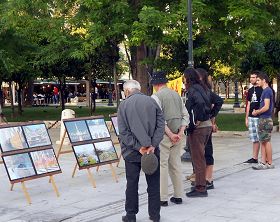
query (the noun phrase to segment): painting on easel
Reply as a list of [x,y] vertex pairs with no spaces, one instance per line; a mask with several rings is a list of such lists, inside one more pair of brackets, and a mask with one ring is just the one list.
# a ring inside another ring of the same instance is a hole
[[8,128],[1,128],[0,131],[0,141],[1,151],[3,152],[19,150],[23,149],[28,148],[28,146],[25,140],[22,129],[21,127],[10,127]]
[[93,119],[89,120],[86,120],[87,123],[89,128],[92,139],[110,138],[110,134],[108,130],[107,126],[104,119]]
[[36,175],[32,162],[28,153],[25,153],[21,154],[17,154],[3,157],[4,163],[8,173],[10,181],[30,177]]
[[91,138],[90,134],[88,130],[88,128],[85,121],[84,120],[80,120],[78,121],[65,121],[64,123],[70,139],[71,143],[75,142],[79,142],[84,141],[91,140]]
[[99,142],[94,143],[95,149],[96,147],[96,152],[98,156],[101,163],[104,162],[116,160],[118,160],[118,157],[114,146],[111,140],[107,141]]
[[54,152],[53,149],[45,149],[47,150],[35,151],[30,153],[35,167],[36,172],[40,175],[41,174],[58,171],[60,171],[60,168],[58,163]]
[[119,131],[117,119],[117,116],[111,116],[111,120],[114,128],[115,130],[116,135],[119,136]]
[[25,134],[27,142],[29,145],[29,147],[40,147],[44,146],[51,145],[51,141],[48,134],[45,124],[41,123],[43,124],[39,124],[25,125],[23,126],[23,130]]
[[81,167],[87,166],[94,165],[98,163],[99,163],[99,159],[97,155],[94,147],[93,144],[82,144],[84,145],[79,145],[73,146],[73,149],[79,165]]

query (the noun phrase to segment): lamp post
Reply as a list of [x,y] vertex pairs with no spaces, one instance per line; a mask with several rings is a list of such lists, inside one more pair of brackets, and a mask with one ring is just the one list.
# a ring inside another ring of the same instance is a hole
[[114,104],[113,105],[112,94],[112,87],[111,78],[109,79],[109,83],[108,98],[108,106],[113,106]]
[[234,81],[235,89],[234,93],[235,95],[235,101],[233,107],[236,108],[240,108],[240,106],[238,96],[239,92],[238,94],[238,81],[236,80]]
[[[194,68],[193,51],[193,42],[192,25],[192,0],[187,0],[188,10],[187,8],[188,17],[187,15],[188,25],[188,67]],[[191,161],[190,149],[187,144],[184,149],[185,151],[185,153],[181,156],[181,160],[184,161]]]

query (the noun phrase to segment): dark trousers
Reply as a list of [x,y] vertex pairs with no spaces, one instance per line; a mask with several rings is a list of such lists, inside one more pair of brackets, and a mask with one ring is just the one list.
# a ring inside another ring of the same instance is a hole
[[213,150],[212,137],[212,133],[211,133],[208,140],[206,145],[205,148],[205,156],[206,164],[207,166],[212,165],[214,165]]
[[212,129],[212,127],[205,127],[201,128],[197,128],[189,135],[188,140],[190,145],[192,160],[196,177],[196,188],[200,190],[200,191],[204,191],[206,186],[206,181],[205,177],[206,171],[205,148],[205,146],[211,133]]
[[[141,167],[141,162],[138,161],[136,162],[132,160],[126,160],[130,158],[126,158],[125,162],[126,174],[127,183],[126,194],[126,199],[125,208],[128,218],[135,218],[135,215],[138,213],[139,209],[138,186]],[[160,217],[160,170],[159,166],[155,173],[151,175],[146,175],[148,199],[148,212],[150,217],[156,219]]]

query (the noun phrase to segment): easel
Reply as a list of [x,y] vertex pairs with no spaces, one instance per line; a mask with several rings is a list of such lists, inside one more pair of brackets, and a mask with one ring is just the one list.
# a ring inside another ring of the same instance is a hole
[[[25,181],[31,180],[37,178],[43,177],[45,176],[41,176],[37,175],[39,176],[35,176],[31,178],[28,178],[23,180],[19,180],[15,182],[13,181],[11,182],[11,186],[10,191],[14,191],[13,190],[15,184],[20,182],[21,184],[22,189],[25,197],[29,205],[30,203],[31,205],[31,199],[29,194],[25,185]],[[51,181],[52,185],[53,188],[57,197],[61,196],[60,195],[55,182],[53,177],[54,173],[50,173],[49,180]]]
[[[88,174],[89,179],[92,184],[94,188],[96,188],[96,184],[92,172],[91,174],[90,168],[94,167],[96,166],[97,168],[96,172],[97,170],[98,172],[99,166],[104,165],[110,165],[110,167],[112,174],[113,180],[114,178],[117,183],[118,181],[118,180],[114,169],[112,165],[112,162],[107,163],[99,164],[94,166],[79,168],[79,170],[86,169]],[[72,150],[68,150],[62,151],[63,143],[65,139],[67,131],[66,132],[66,128],[65,128],[61,142],[61,143],[59,147],[57,155],[57,158],[58,160],[61,154],[71,153],[74,151]],[[73,179],[76,173],[77,167],[78,169],[78,164],[76,163],[73,170],[72,175],[72,177]],[[113,162],[115,162],[114,160]]]
[[[114,131],[115,134],[118,139],[118,136],[113,123],[112,118],[112,117],[116,117],[117,116],[116,112],[115,114],[110,114],[109,116],[111,120],[110,123],[110,132]],[[122,155],[120,151],[120,153],[118,157],[118,161],[116,167],[119,167],[119,164],[121,160]],[[120,144],[119,142],[119,138],[116,143],[115,141],[114,144]],[[96,170],[98,173],[99,168],[98,166]],[[113,129],[115,130],[112,130]]]
[[[60,173],[61,173],[60,167],[59,170],[58,170],[51,172],[39,174],[37,173],[34,175],[29,175],[31,176],[25,178],[11,179],[10,174],[8,173],[10,180],[11,186],[9,191],[13,191],[14,185],[17,183],[21,183],[21,186],[25,197],[29,205],[30,203],[31,205],[31,199],[29,194],[25,185],[25,181],[27,181],[35,179],[44,177],[49,176],[50,179],[49,179],[55,192],[57,197],[61,196],[60,195],[57,188],[53,175]],[[40,151],[49,149],[53,150],[53,147],[49,144],[44,145],[46,146],[40,147],[41,146],[35,147],[28,147],[28,151],[20,150],[16,150],[3,152],[0,156],[5,160],[4,157],[11,156],[9,155],[25,154],[29,153],[29,156],[31,152]],[[11,124],[11,125],[7,123],[8,127],[21,127],[35,124],[44,124],[44,127],[46,127],[44,123],[42,122],[33,123],[35,122],[31,123],[17,124]],[[33,167],[35,167],[34,162],[33,161]],[[1,161],[2,164],[5,161]],[[7,173],[8,171],[6,167]],[[34,169],[35,172],[35,168]]]

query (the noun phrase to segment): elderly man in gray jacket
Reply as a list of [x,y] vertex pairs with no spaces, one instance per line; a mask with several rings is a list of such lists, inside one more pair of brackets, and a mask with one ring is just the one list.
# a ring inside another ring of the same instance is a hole
[[[118,118],[119,136],[122,153],[125,163],[127,184],[126,193],[126,201],[125,205],[126,215],[122,217],[122,221],[127,222],[132,222],[136,221],[136,215],[139,209],[138,196],[138,186],[141,167],[141,158],[143,154],[152,152],[159,158],[159,144],[163,137],[164,133],[165,123],[163,114],[157,103],[150,97],[145,95],[140,92],[141,88],[139,82],[132,80],[128,80],[124,85],[124,91],[126,98],[120,105],[118,111]],[[148,210],[151,221],[158,222],[160,219],[160,171],[158,166],[158,168],[153,175],[146,175],[148,198]]]

